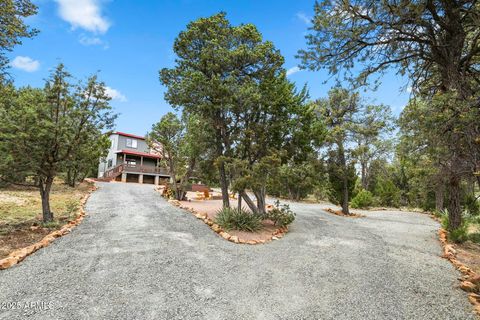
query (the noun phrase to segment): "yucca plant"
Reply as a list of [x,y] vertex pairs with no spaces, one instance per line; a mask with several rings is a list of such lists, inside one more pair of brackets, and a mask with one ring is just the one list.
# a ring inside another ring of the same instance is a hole
[[215,218],[215,222],[223,228],[227,230],[236,230],[253,232],[261,229],[263,225],[262,224],[262,217],[258,215],[254,214],[243,208],[239,209],[235,208],[223,208],[217,212]]

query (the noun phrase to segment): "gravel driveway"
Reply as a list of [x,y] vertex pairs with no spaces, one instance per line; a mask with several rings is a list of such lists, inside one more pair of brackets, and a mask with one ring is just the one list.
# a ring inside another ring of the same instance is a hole
[[425,215],[400,212],[372,212],[364,219],[350,219],[326,214],[316,204],[292,204],[298,218],[285,238],[269,244],[256,246],[238,245],[223,240],[193,216],[168,204],[148,185],[113,183],[99,183],[100,189],[93,194],[87,204],[88,217],[70,234],[56,240],[52,245],[37,252],[17,266],[0,272],[0,319],[285,319],[474,319],[466,294],[456,287],[458,274],[448,262],[439,257],[441,250],[436,238],[437,224]]

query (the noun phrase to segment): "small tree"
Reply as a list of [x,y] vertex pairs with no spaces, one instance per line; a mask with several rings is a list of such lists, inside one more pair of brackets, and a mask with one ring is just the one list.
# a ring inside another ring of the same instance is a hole
[[87,176],[95,176],[98,169],[98,162],[100,158],[104,158],[107,154],[110,147],[111,142],[108,136],[104,134],[99,130],[95,130],[92,132],[84,134],[83,143],[76,148],[75,149],[70,160],[65,164],[65,168],[63,169],[65,177],[65,182],[71,187],[75,187],[77,183],[82,182]]
[[186,193],[186,186],[195,169],[198,162],[199,158],[206,148],[205,137],[208,131],[198,117],[191,115],[186,117],[185,121],[179,120],[174,113],[169,112],[160,119],[160,121],[152,126],[152,131],[149,133],[147,141],[150,147],[157,151],[161,155],[169,170],[176,199],[183,200]]
[[392,149],[393,144],[389,135],[393,129],[393,123],[394,119],[391,114],[390,108],[384,105],[367,105],[362,108],[355,126],[353,130],[353,139],[356,146],[354,151],[354,155],[360,166],[360,175],[362,188],[368,191],[371,173],[371,166],[373,161],[385,157]]
[[358,93],[350,94],[346,89],[340,88],[333,88],[329,93],[328,98],[317,101],[317,115],[325,124],[328,131],[326,140],[327,146],[331,151],[328,163],[328,167],[329,179],[335,193],[335,199],[342,199],[338,202],[342,207],[343,214],[349,214],[349,198],[354,186],[354,181],[352,176],[355,176],[355,169],[352,161],[351,152],[347,147],[352,140],[352,133],[354,128],[356,115],[360,109]]
[[61,171],[71,165],[72,160],[79,161],[81,153],[76,151],[91,144],[92,140],[84,138],[93,132],[98,132],[112,127],[115,116],[110,113],[109,99],[103,83],[98,81],[96,76],[91,76],[86,84],[72,85],[69,81],[70,75],[61,63],[51,75],[47,81],[44,89],[21,88],[16,94],[14,98],[0,107],[0,152],[5,155],[0,162],[0,175],[3,180],[18,183],[19,178],[24,177],[29,178],[23,183],[39,188],[42,201],[43,222],[49,222],[53,220],[53,213],[50,209],[50,193],[54,179]]

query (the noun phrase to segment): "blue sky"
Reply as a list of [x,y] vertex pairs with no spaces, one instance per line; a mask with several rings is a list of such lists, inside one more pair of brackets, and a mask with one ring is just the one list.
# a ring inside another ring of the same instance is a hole
[[[39,14],[26,20],[41,32],[36,38],[26,40],[11,53],[12,65],[11,72],[17,85],[42,86],[50,71],[60,62],[64,63],[69,71],[80,80],[98,71],[101,80],[105,81],[113,99],[111,104],[119,115],[116,130],[143,135],[164,114],[173,109],[163,100],[164,89],[157,78],[160,68],[173,66],[175,56],[172,50],[174,39],[189,21],[224,11],[232,24],[251,23],[256,25],[266,40],[272,41],[285,57],[285,67],[289,72],[289,78],[300,88],[307,82],[311,98],[325,97],[332,84],[322,84],[329,77],[326,72],[297,71],[295,55],[299,49],[305,47],[305,35],[309,25],[309,19],[313,14],[314,0],[237,0],[178,0],[138,1],[58,0],[37,0]],[[361,93],[370,100],[390,105],[395,115],[399,113],[407,101],[409,94],[404,90],[408,82],[392,72],[384,77],[382,86],[375,92]]]

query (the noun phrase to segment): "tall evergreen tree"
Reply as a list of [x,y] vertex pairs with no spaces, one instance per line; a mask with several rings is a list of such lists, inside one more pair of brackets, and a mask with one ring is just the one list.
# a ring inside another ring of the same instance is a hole
[[202,18],[188,24],[187,29],[179,34],[174,44],[174,51],[177,56],[175,68],[169,69],[162,69],[160,73],[160,81],[168,87],[164,98],[175,107],[182,108],[185,112],[198,115],[207,122],[214,131],[212,138],[218,167],[224,207],[229,207],[229,198],[228,193],[229,181],[226,170],[224,159],[232,157],[234,142],[241,128],[238,124],[241,120],[240,115],[247,106],[251,107],[258,93],[258,88],[256,84],[266,78],[272,79],[282,70],[283,58],[271,42],[262,40],[262,36],[252,23],[233,27],[226,18],[225,12],[206,18]]

